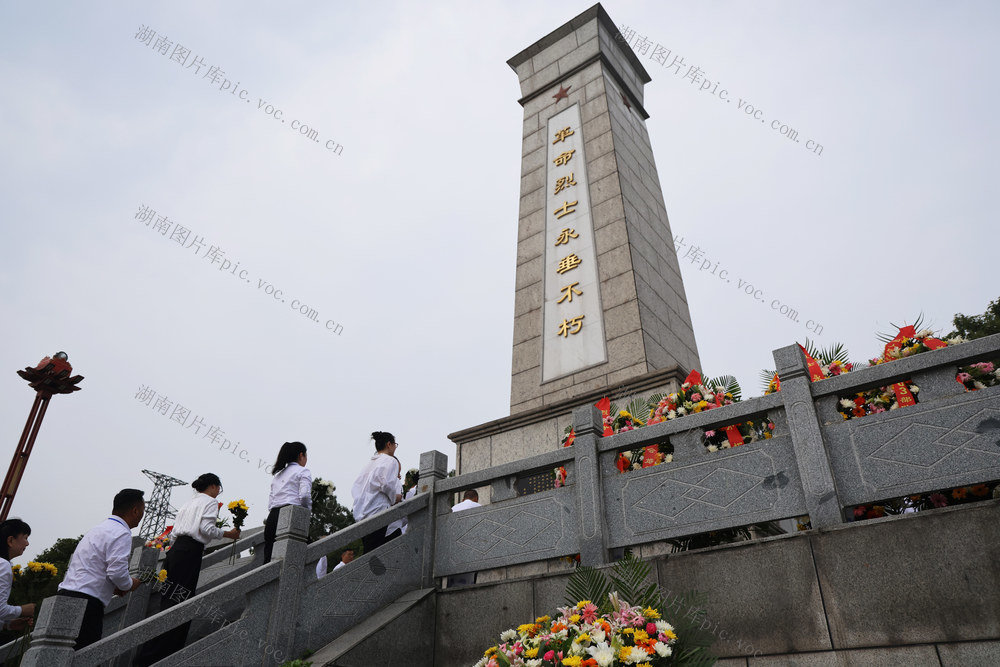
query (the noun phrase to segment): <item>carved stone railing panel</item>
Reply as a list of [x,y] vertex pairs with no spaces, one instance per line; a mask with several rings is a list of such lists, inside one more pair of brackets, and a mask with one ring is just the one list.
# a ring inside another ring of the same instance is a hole
[[704,455],[698,460],[666,464],[605,478],[605,505],[611,547],[621,547],[805,514],[806,507],[791,439],[787,435]]
[[831,459],[844,505],[856,505],[889,498],[921,493],[937,489],[985,482],[1000,478],[1000,387],[991,388],[849,421],[824,428],[824,436],[833,455]]
[[572,486],[557,489],[463,511],[444,514],[437,517],[436,545],[433,576],[438,577],[569,555],[578,552],[577,514]]

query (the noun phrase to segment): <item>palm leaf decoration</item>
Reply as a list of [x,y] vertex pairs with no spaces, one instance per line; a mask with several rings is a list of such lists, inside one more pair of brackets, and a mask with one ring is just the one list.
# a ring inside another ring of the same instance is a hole
[[574,606],[580,601],[589,600],[599,607],[599,611],[602,615],[611,611],[610,604],[608,597],[612,590],[612,584],[601,571],[591,567],[582,566],[575,569],[567,583],[565,597],[566,606]]
[[759,373],[758,377],[760,384],[762,388],[762,393],[767,391],[773,378],[777,371],[773,370],[762,369]]
[[711,388],[720,389],[725,393],[732,394],[732,398],[735,403],[741,401],[741,388],[736,378],[731,375],[725,375],[715,378],[710,378],[701,384]]
[[830,347],[823,349],[816,347],[815,343],[806,338],[804,347],[812,357],[822,365],[828,365],[836,361],[844,363],[849,363],[849,354],[845,346],[841,343],[833,343]]
[[709,650],[715,636],[701,627],[708,613],[704,606],[707,596],[700,593],[685,593],[667,598],[656,584],[649,581],[651,566],[630,552],[626,552],[626,556],[614,564],[609,576],[605,573],[607,568],[600,570],[588,567],[577,568],[570,577],[566,590],[565,604],[571,607],[584,600],[589,600],[598,606],[601,616],[613,611],[609,595],[614,591],[622,601],[634,606],[651,607],[659,611],[664,619],[673,626],[678,637],[674,650],[674,662],[678,664],[706,667],[715,664],[717,659]]
[[[890,326],[894,327],[898,331],[891,333],[884,333],[878,332],[875,336],[884,343],[888,343],[892,341],[897,334],[899,329],[907,325],[898,325],[890,322]],[[913,324],[915,331],[921,331],[923,324],[923,313],[921,312],[916,319]]]

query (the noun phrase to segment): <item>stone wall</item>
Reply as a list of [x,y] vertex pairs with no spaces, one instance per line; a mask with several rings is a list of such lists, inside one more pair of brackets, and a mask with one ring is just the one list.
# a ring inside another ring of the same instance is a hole
[[[690,590],[708,594],[706,628],[717,637],[713,648],[724,666],[774,667],[789,665],[1000,665],[1000,499],[970,505],[874,520],[651,559],[658,584],[671,597]],[[435,664],[440,667],[467,667],[476,661],[484,649],[497,643],[500,632],[552,612],[563,603],[567,573],[538,575],[437,593]],[[694,611],[682,608],[668,609],[666,619]]]

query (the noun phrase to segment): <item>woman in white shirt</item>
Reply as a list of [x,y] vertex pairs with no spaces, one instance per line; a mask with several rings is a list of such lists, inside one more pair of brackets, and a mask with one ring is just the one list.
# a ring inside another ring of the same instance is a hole
[[[171,546],[166,555],[163,567],[167,574],[166,584],[161,591],[160,611],[165,610],[195,594],[205,547],[211,541],[223,538],[239,539],[241,530],[235,528],[225,531],[216,524],[221,503],[216,500],[222,489],[221,479],[213,473],[204,473],[191,484],[197,493],[178,510],[171,533]],[[146,643],[135,660],[134,665],[150,665],[181,649],[185,645],[190,623],[186,623]]]
[[282,445],[272,471],[272,480],[268,506],[270,512],[265,522],[264,539],[264,564],[270,561],[276,534],[278,516],[281,508],[290,505],[300,505],[311,511],[312,499],[312,480],[311,473],[305,466],[307,462],[306,446],[300,442],[287,442]]
[[19,519],[9,519],[0,524],[0,625],[13,630],[22,630],[34,615],[35,609],[35,603],[30,603],[20,606],[10,605],[9,601],[13,580],[11,560],[22,555],[29,544],[28,540],[31,530],[27,523]]

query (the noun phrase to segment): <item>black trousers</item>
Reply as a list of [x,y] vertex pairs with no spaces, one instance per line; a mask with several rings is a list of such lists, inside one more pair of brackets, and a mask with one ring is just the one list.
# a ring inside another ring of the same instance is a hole
[[[205,545],[189,536],[179,536],[167,553],[163,567],[167,573],[166,585],[160,592],[160,611],[164,611],[176,605],[195,594],[201,567],[201,563]],[[189,621],[145,643],[140,650],[133,664],[137,666],[150,665],[168,656],[184,647],[190,627]]]
[[103,634],[103,625],[105,606],[101,600],[89,595],[75,591],[60,590],[56,593],[63,596],[80,598],[87,600],[87,604],[78,638],[74,649],[79,650],[100,640]]
[[272,508],[270,511],[264,525],[264,564],[270,562],[272,555],[273,548],[276,537],[277,524],[280,510],[287,505]]
[[368,553],[388,542],[402,535],[401,529],[398,529],[388,536],[386,534],[386,528],[382,528],[362,537],[364,553]]

